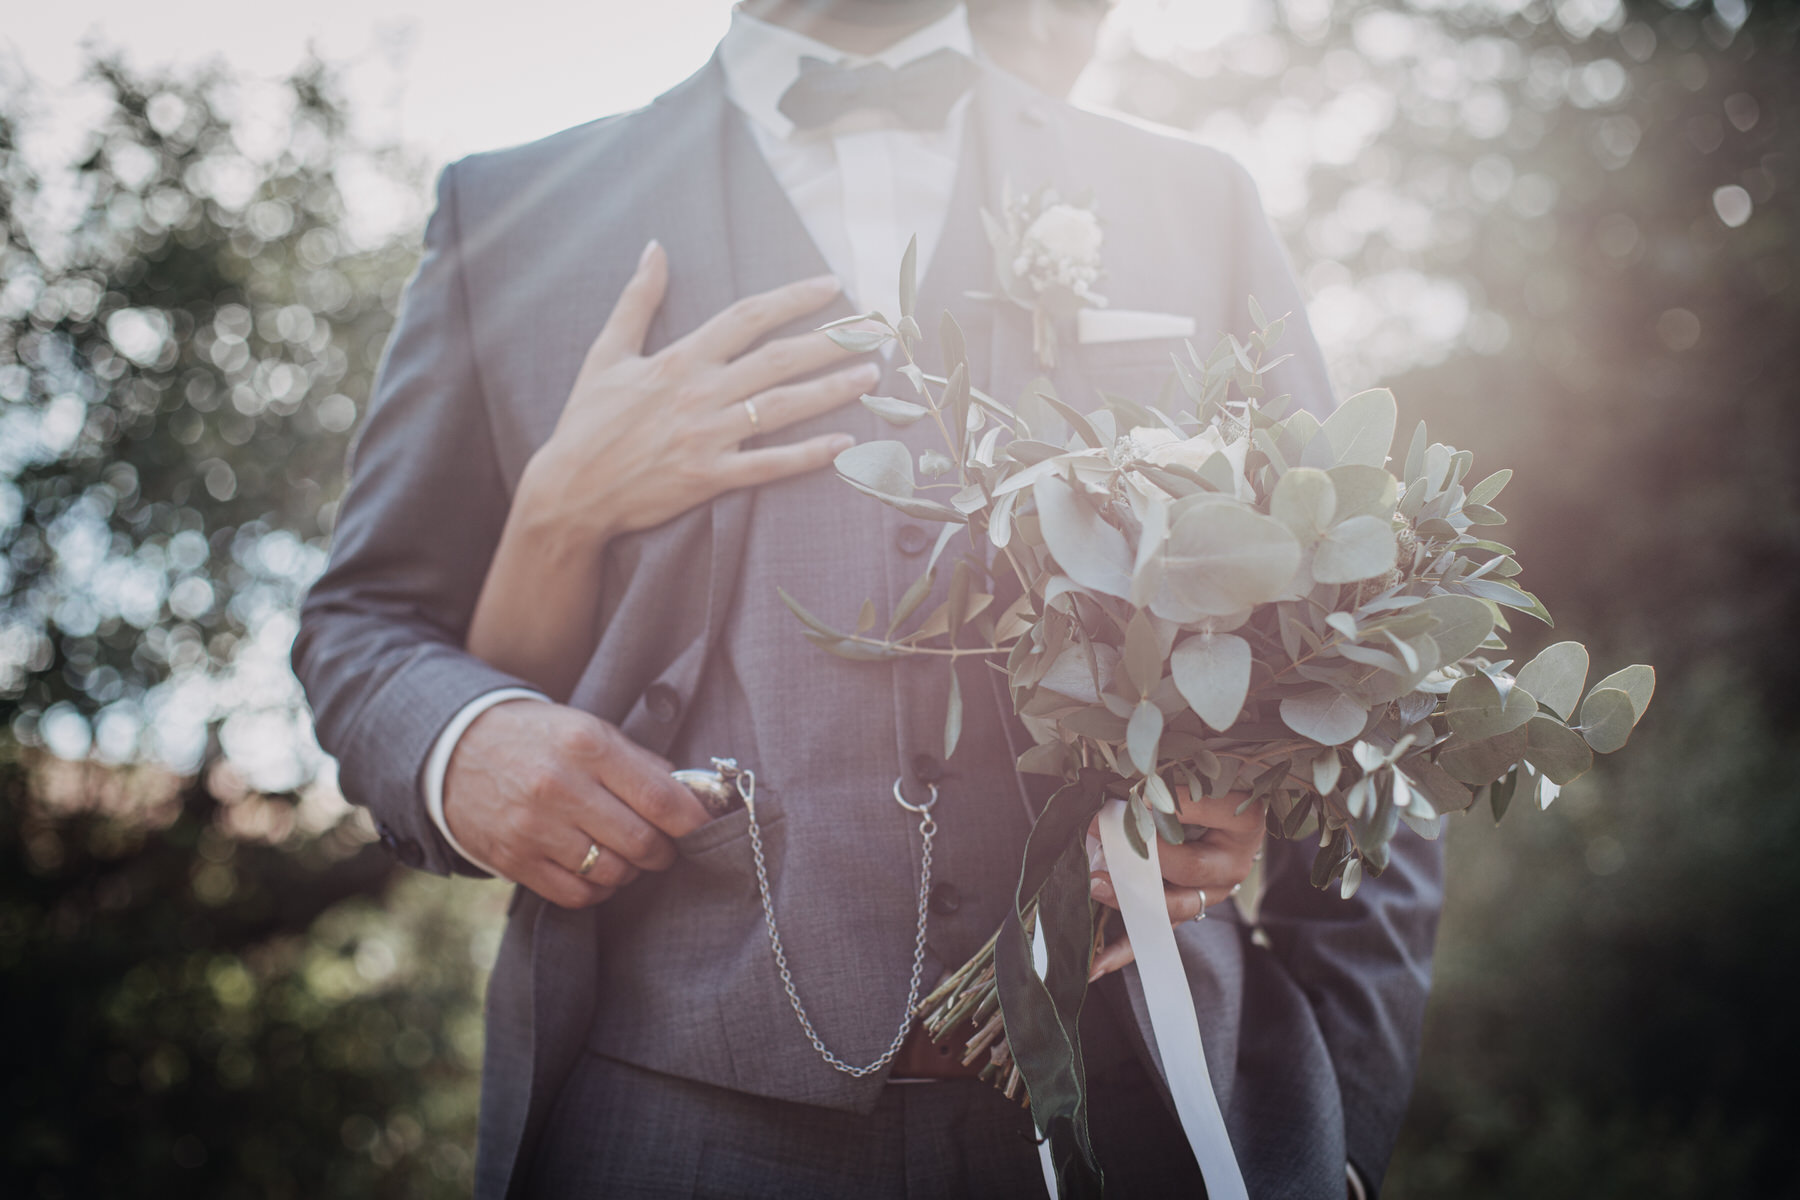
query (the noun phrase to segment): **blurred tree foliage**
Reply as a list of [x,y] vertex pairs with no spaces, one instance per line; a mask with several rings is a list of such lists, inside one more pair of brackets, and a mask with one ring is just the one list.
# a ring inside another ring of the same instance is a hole
[[[220,752],[221,702],[191,684],[224,677],[249,641],[293,609],[321,558],[351,429],[414,253],[410,235],[359,248],[346,237],[345,170],[357,165],[416,193],[419,179],[400,158],[368,153],[352,139],[329,72],[314,63],[283,88],[285,127],[255,137],[227,74],[155,80],[102,61],[93,72],[108,105],[72,178],[36,178],[17,149],[18,102],[0,113],[0,893],[0,1019],[10,1031],[0,1061],[0,1195],[417,1196],[466,1194],[471,1177],[481,969],[493,951],[470,930],[494,928],[493,892],[396,875],[328,783],[271,795],[257,792]],[[40,747],[83,752],[94,729],[101,762],[64,763]],[[167,725],[200,730],[201,745],[168,744]],[[188,773],[133,762],[171,751]]]
[[[1790,1012],[1800,973],[1800,828],[1789,780],[1800,737],[1800,644],[1789,629],[1800,603],[1800,387],[1789,361],[1800,324],[1800,8],[1775,2],[1282,0],[1265,27],[1213,49],[1128,59],[1111,72],[1120,106],[1258,152],[1285,139],[1309,142],[1285,231],[1346,376],[1385,381],[1437,437],[1476,451],[1478,470],[1515,467],[1506,535],[1562,629],[1595,647],[1598,663],[1655,662],[1662,690],[1633,747],[1569,791],[1556,807],[1494,831],[1478,816],[1452,829],[1450,887],[1421,1079],[1386,1194],[1395,1197],[1775,1196],[1793,1194],[1786,1147],[1800,1108],[1786,1084],[1800,1065]],[[1422,356],[1420,328],[1463,329]]]

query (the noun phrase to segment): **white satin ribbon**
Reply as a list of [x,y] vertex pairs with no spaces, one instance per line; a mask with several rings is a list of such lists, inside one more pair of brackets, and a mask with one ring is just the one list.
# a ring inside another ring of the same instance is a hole
[[1124,826],[1130,810],[1123,800],[1108,800],[1101,810],[1099,824],[1107,866],[1139,970],[1157,1052],[1183,1129],[1203,1175],[1210,1200],[1248,1200],[1247,1191],[1210,1080],[1191,992],[1168,915],[1158,851],[1159,838],[1146,818],[1138,829],[1149,852],[1147,859],[1139,857],[1128,842]]

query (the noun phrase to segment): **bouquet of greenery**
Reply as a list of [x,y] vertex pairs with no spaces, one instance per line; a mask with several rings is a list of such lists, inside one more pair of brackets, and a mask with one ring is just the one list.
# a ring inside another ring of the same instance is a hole
[[[993,940],[919,1005],[936,1040],[967,1039],[967,1061],[989,1054],[988,1074],[1013,1095],[1022,1080],[1040,1130],[1058,1147],[1058,1173],[1090,1167],[1076,1023],[1096,938],[1083,833],[1106,799],[1128,802],[1127,835],[1141,855],[1145,830],[1181,843],[1174,788],[1265,804],[1272,836],[1317,840],[1312,883],[1351,895],[1365,875],[1381,873],[1400,823],[1435,838],[1441,815],[1485,802],[1498,818],[1521,793],[1545,806],[1594,759],[1624,746],[1655,687],[1652,668],[1632,665],[1585,689],[1589,655],[1578,642],[1558,642],[1515,670],[1504,646],[1508,611],[1550,620],[1539,600],[1519,587],[1513,551],[1483,534],[1505,521],[1494,505],[1511,471],[1468,483],[1474,456],[1413,434],[1397,474],[1387,467],[1398,416],[1388,391],[1358,393],[1323,421],[1263,392],[1281,326],[1249,302],[1257,333],[1174,361],[1175,382],[1158,404],[1106,395],[1103,407],[1084,414],[1046,390],[1015,409],[970,386],[961,330],[947,312],[940,325],[947,376],[927,375],[914,356],[921,342],[909,252],[902,271],[900,320],[869,314],[826,327],[848,349],[898,344],[913,397],[864,396],[864,404],[893,426],[932,421],[944,444],[917,457],[900,441],[868,441],[842,453],[835,465],[848,485],[912,517],[944,526],[925,568],[878,633],[871,602],[851,629],[836,628],[783,595],[815,645],[853,660],[936,654],[950,666],[945,756],[955,753],[963,709],[955,665],[966,656],[1002,663],[1017,714],[1034,740],[1018,768],[1064,779],[1031,831],[1013,908]],[[970,543],[951,568],[946,600],[910,627],[957,532]],[[1034,932],[1049,962],[1041,977],[1031,961]]]

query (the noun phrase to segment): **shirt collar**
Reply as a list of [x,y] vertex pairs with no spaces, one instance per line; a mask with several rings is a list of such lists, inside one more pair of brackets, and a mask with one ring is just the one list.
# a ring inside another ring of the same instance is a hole
[[800,58],[808,56],[852,66],[874,61],[896,68],[939,49],[949,48],[974,57],[974,43],[964,7],[959,4],[944,16],[872,56],[852,55],[797,31],[756,18],[734,6],[728,30],[718,48],[728,96],[750,118],[778,137],[786,138],[794,131],[793,123],[777,109],[778,101],[799,74]]

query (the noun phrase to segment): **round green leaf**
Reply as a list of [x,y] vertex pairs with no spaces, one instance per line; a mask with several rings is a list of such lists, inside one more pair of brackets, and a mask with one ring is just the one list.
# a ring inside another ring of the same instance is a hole
[[1634,721],[1641,719],[1655,690],[1655,673],[1652,667],[1642,664],[1636,664],[1609,675],[1597,683],[1594,690],[1609,689],[1621,690],[1627,693],[1633,705]]
[[1145,776],[1154,774],[1158,747],[1164,724],[1163,714],[1154,703],[1147,699],[1139,702],[1133,710],[1127,726],[1127,750],[1134,766]]
[[1222,501],[1189,507],[1175,518],[1167,543],[1165,565],[1151,604],[1152,612],[1165,619],[1191,623],[1207,616],[1226,616],[1272,601],[1284,593],[1301,561],[1300,546],[1289,529],[1278,521],[1231,502]]
[[1398,482],[1384,467],[1348,464],[1332,468],[1328,473],[1336,492],[1336,504],[1332,521],[1342,521],[1354,516],[1364,515],[1392,521],[1398,497]]
[[1582,737],[1557,720],[1541,714],[1533,717],[1527,725],[1528,744],[1526,759],[1556,785],[1567,784],[1590,769],[1593,759],[1592,751]]
[[1384,467],[1394,437],[1397,420],[1397,406],[1392,393],[1385,389],[1373,389],[1351,396],[1324,421],[1320,433],[1306,448],[1304,465],[1327,468],[1347,464],[1357,464],[1375,467]]
[[1330,527],[1337,504],[1337,500],[1332,478],[1323,471],[1306,467],[1299,467],[1288,471],[1279,481],[1269,499],[1269,514],[1284,524],[1300,539],[1310,542]]
[[1573,640],[1552,644],[1535,657],[1518,672],[1517,682],[1539,700],[1546,704],[1566,720],[1572,716],[1581,697],[1589,666],[1589,656],[1585,647]]
[[1438,625],[1429,632],[1438,647],[1440,666],[1454,664],[1475,651],[1493,630],[1495,622],[1493,611],[1488,605],[1473,597],[1450,595],[1431,596],[1415,607],[1412,611],[1428,613],[1437,619]]
[[1522,726],[1495,737],[1475,740],[1454,734],[1439,751],[1437,763],[1453,778],[1471,786],[1479,786],[1500,778],[1524,758],[1528,747],[1528,731]]
[[1289,728],[1303,736],[1325,745],[1339,745],[1357,736],[1367,723],[1367,711],[1360,703],[1330,688],[1321,689],[1283,700],[1280,706],[1280,715]]
[[1244,639],[1232,634],[1201,635],[1188,638],[1175,647],[1169,661],[1175,686],[1196,714],[1212,729],[1222,731],[1235,723],[1243,708],[1250,682],[1252,656],[1250,646]]
[[1636,712],[1630,694],[1619,688],[1599,687],[1590,693],[1582,705],[1580,734],[1596,753],[1611,753],[1623,747],[1628,741],[1636,720]]
[[907,497],[912,495],[915,487],[912,454],[903,443],[891,439],[858,443],[841,452],[834,461],[837,471],[849,482],[862,488],[888,496]]
[[1487,675],[1480,673],[1458,680],[1450,692],[1445,707],[1445,716],[1452,731],[1473,740],[1495,737],[1525,725],[1538,713],[1536,699],[1522,687],[1515,685],[1503,697],[1495,682]]
[[1382,575],[1396,564],[1397,545],[1390,521],[1370,516],[1356,516],[1335,525],[1325,534],[1314,552],[1312,574],[1317,582],[1338,584],[1356,582]]
[[1104,521],[1095,510],[1081,500],[1073,487],[1060,476],[1040,477],[1033,488],[1044,542],[1064,572],[1077,583],[1092,590],[1123,598],[1129,595],[1133,562],[1124,534]]

